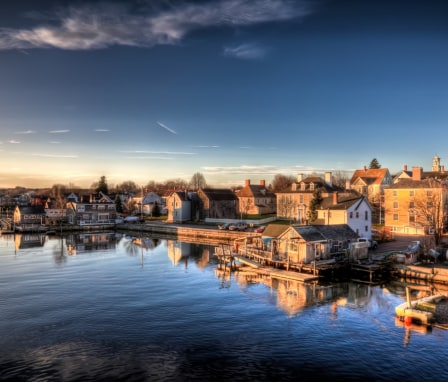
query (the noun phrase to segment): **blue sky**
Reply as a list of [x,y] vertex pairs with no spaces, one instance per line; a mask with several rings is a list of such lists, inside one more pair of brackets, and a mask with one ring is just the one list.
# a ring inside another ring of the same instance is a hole
[[268,184],[276,174],[293,175],[327,171],[352,173],[375,158],[393,173],[408,165],[430,170],[434,154],[447,166],[448,110],[448,5],[445,1],[322,0],[318,1],[258,0],[201,1],[151,0],[89,2],[81,0],[61,1],[17,1],[0,4],[0,187],[21,186],[44,187],[59,183],[88,187],[104,174],[111,186],[131,179],[137,184],[179,178],[189,181],[194,173],[201,172],[210,186],[221,187],[241,186],[246,178],[257,184],[263,178]]

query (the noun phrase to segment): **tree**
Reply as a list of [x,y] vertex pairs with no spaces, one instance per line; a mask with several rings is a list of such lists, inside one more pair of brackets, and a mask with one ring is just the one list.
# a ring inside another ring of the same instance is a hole
[[151,211],[151,215],[154,217],[159,217],[161,214],[160,208],[158,203],[156,202],[158,201],[155,201]]
[[165,182],[164,184],[165,190],[177,191],[182,190],[186,190],[188,189],[188,185],[186,181],[182,179],[178,178],[179,179],[170,179],[166,181]]
[[312,198],[309,205],[308,216],[309,222],[312,223],[316,220],[318,215],[317,210],[318,208],[321,204],[323,200],[322,196],[322,192],[321,188],[319,188],[314,191],[313,196],[313,200]]
[[278,216],[279,216],[287,218],[291,220],[295,220],[296,218],[296,213],[298,205],[296,199],[295,199],[290,196],[281,195],[278,204],[278,212],[277,210]]
[[428,184],[428,188],[422,189],[414,196],[414,208],[410,210],[410,218],[413,219],[416,224],[424,227],[433,234],[435,243],[437,246],[441,241],[444,225],[444,218],[446,214],[448,203],[448,201],[444,195],[443,190],[444,185],[440,185],[436,180],[430,180]]
[[96,183],[92,184],[92,187],[95,191],[97,193],[101,192],[105,194],[108,194],[108,186],[107,181],[105,176],[101,176],[100,180]]
[[272,182],[272,192],[281,192],[289,190],[291,186],[295,181],[295,178],[292,176],[288,176],[280,174],[276,174]]
[[202,188],[206,187],[206,183],[205,178],[202,173],[196,172],[192,177],[189,184],[191,188],[193,191],[197,191],[200,188]]
[[376,158],[373,158],[370,163],[369,165],[369,169],[380,169],[381,167],[381,166]]
[[347,180],[348,181],[350,180],[350,176],[345,172],[341,171],[338,171],[333,174],[333,183],[332,181],[333,186],[334,186],[338,187],[342,189],[346,189]]
[[117,193],[128,194],[135,194],[139,189],[139,188],[134,181],[128,180],[116,185],[115,189]]
[[116,195],[115,200],[116,211],[119,213],[123,213],[123,209],[124,211],[122,200],[120,196],[118,195]]

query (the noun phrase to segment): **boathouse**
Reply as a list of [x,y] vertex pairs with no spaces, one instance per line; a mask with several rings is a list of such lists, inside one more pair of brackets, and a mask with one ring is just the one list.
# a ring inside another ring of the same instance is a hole
[[277,238],[278,251],[281,253],[288,253],[288,258],[291,263],[296,263],[309,264],[314,261],[327,260],[340,256],[344,256],[351,243],[356,240],[358,235],[347,224],[341,224],[337,225],[309,225],[291,226],[282,234]]

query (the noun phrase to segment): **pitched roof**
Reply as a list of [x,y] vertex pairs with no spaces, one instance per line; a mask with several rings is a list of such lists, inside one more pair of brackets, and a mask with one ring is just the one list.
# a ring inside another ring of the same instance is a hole
[[204,195],[206,195],[209,200],[221,201],[224,200],[236,200],[238,199],[236,195],[232,190],[228,189],[203,188],[199,190],[202,191]]
[[[355,205],[360,205],[364,201],[370,205],[365,197],[356,193],[348,192],[346,193],[338,193],[335,197],[335,195],[323,198],[323,199],[320,205],[320,209],[340,210],[344,210],[349,208]],[[337,198],[335,204],[335,198]]]
[[319,225],[297,226],[293,226],[293,229],[307,242],[323,240],[349,240],[356,239],[358,236],[355,231],[352,230],[349,225],[345,224],[340,224],[336,225]]
[[401,189],[432,188],[439,188],[446,187],[446,185],[441,183],[440,181],[433,178],[428,178],[420,180],[409,179],[405,178],[398,179],[398,181],[384,190],[391,189]]
[[44,207],[44,206],[39,205],[37,206],[18,206],[19,210],[22,215],[27,214],[44,214],[46,213]]
[[386,168],[374,169],[369,169],[365,168],[360,170],[355,170],[350,181],[351,184],[354,184],[360,177],[365,182],[370,185],[371,184],[381,184],[383,180],[388,173],[388,169]]
[[237,196],[240,197],[252,197],[257,198],[264,197],[275,198],[276,196],[275,194],[270,191],[263,185],[258,185],[246,184],[243,188],[239,190]]
[[262,234],[263,237],[270,237],[274,238],[278,237],[289,228],[289,226],[281,224],[268,224]]

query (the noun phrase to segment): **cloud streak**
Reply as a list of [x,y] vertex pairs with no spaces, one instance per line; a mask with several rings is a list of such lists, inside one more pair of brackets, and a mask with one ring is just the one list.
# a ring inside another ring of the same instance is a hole
[[[149,2],[146,8],[140,4],[139,12],[133,12],[130,2],[125,5],[108,3],[74,6],[58,10],[40,25],[25,29],[0,28],[0,50],[18,49],[55,48],[73,50],[103,49],[114,45],[148,47],[156,45],[177,44],[190,32],[216,26],[235,27],[246,27],[262,23],[284,21],[307,17],[312,11],[307,1],[273,0],[218,0],[199,3],[180,2],[175,6],[158,7]],[[262,55],[262,49],[246,49],[239,52],[241,58],[255,57]]]
[[182,152],[162,151],[156,151],[136,150],[131,150],[133,151],[127,150],[119,151],[119,152],[124,153],[128,153],[128,154],[132,153],[137,154],[147,154],[166,155],[197,155],[196,153],[186,152]]
[[246,60],[261,59],[265,57],[268,52],[268,49],[258,44],[254,43],[247,43],[236,46],[232,47],[225,47],[223,51],[224,56],[232,57]]
[[47,133],[54,134],[61,134],[68,133],[71,131],[67,129],[63,129],[65,130],[52,130]]
[[164,124],[158,121],[156,123],[161,127],[168,131],[169,132],[173,134],[177,134],[178,133]]

